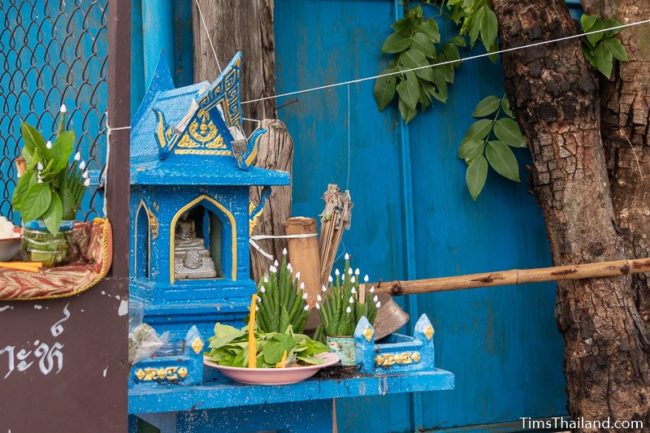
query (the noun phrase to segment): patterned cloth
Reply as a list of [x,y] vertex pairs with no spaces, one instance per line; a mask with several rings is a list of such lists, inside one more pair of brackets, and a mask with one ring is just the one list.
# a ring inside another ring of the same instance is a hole
[[112,232],[109,220],[97,218],[92,222],[88,222],[76,224],[72,232],[71,249],[75,258],[72,262],[65,265],[42,269],[37,273],[6,269],[0,269],[0,301],[49,299],[67,297],[80,293],[94,286],[106,276],[111,265],[112,253]]

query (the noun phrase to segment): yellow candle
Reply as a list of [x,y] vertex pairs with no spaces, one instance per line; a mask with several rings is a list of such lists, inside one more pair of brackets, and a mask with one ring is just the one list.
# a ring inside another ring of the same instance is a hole
[[255,329],[256,301],[257,296],[253,293],[250,309],[249,321],[248,326],[248,368],[256,368],[256,342],[254,330]]
[[286,364],[287,355],[287,351],[285,350],[283,353],[283,355],[280,362],[276,363],[276,368],[284,368]]

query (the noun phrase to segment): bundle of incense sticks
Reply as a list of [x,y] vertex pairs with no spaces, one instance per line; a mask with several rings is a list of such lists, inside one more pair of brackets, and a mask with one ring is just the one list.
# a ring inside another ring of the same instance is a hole
[[349,229],[351,222],[351,212],[353,205],[349,191],[342,192],[338,186],[334,184],[329,184],[327,189],[323,196],[325,203],[325,207],[321,215],[321,227],[319,243],[321,266],[321,273],[320,277],[321,285],[328,285],[328,280],[334,263],[344,230]]

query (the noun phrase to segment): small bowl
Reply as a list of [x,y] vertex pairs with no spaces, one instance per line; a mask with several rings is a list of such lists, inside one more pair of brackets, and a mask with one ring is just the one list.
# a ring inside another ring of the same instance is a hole
[[15,238],[10,238],[0,239],[0,261],[10,261],[16,256],[20,249],[21,245],[21,240],[20,236]]

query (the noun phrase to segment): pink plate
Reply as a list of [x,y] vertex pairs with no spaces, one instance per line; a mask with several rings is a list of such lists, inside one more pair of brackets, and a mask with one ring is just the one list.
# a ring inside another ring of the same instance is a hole
[[307,379],[317,373],[320,369],[335,365],[340,361],[338,355],[327,352],[315,356],[323,361],[321,364],[304,366],[288,366],[284,368],[257,368],[253,369],[237,367],[221,366],[204,358],[204,365],[218,369],[222,374],[237,382],[254,385],[283,385],[297,383]]

